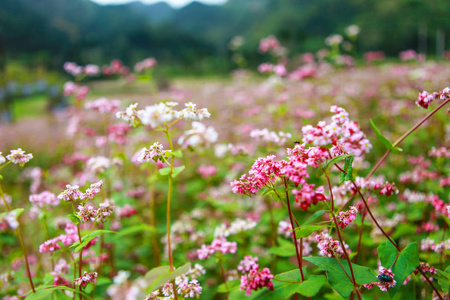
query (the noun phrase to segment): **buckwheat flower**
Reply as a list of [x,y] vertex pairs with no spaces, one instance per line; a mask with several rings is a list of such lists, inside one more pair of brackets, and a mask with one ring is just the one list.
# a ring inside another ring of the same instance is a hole
[[61,249],[61,246],[57,243],[60,241],[60,237],[45,241],[44,243],[39,246],[39,252],[41,253],[45,253],[57,251],[57,250]]
[[137,127],[142,124],[140,117],[139,118],[137,109],[138,103],[134,103],[127,107],[125,111],[117,112],[116,115],[117,118],[122,119],[127,122],[133,127]]
[[257,262],[259,259],[258,257],[254,257],[249,255],[245,256],[244,255],[244,259],[240,261],[240,262],[237,268],[241,273],[246,273],[250,271],[256,264],[257,268],[256,266],[257,269],[259,267],[257,263]]
[[111,162],[109,158],[102,156],[95,156],[97,157],[92,157],[87,161],[86,166],[89,170],[95,173],[101,173],[108,169],[111,165]]
[[266,53],[270,51],[275,51],[279,49],[280,48],[280,44],[276,37],[272,35],[269,36],[260,40],[259,48],[258,49],[260,53]]
[[179,118],[180,117],[180,113],[172,108],[176,105],[175,102],[169,102],[169,104],[162,102],[161,103],[146,107],[142,110],[138,111],[138,115],[143,125],[150,125],[153,129],[166,123]]
[[258,66],[258,71],[261,73],[269,73],[273,71],[274,65],[270,63],[262,63],[262,64]]
[[0,164],[2,164],[6,162],[6,158],[2,155],[2,152],[0,152]]
[[281,235],[284,235],[285,238],[293,238],[293,233],[291,224],[288,222],[283,220],[281,221],[280,221],[278,226],[277,233]]
[[147,149],[145,147],[141,149],[141,152],[137,159],[138,162],[148,162],[152,160],[156,161],[161,160],[163,160],[161,158],[165,156],[165,151],[163,147],[159,142],[156,142]]
[[157,64],[157,60],[155,58],[151,57],[151,58],[144,59],[144,60],[137,63],[136,64],[134,67],[135,72],[142,72],[149,69],[153,69]]
[[121,102],[120,100],[109,100],[105,98],[102,97],[94,101],[90,101],[85,103],[84,108],[100,112],[102,114],[107,114],[115,112],[120,106]]
[[328,36],[325,40],[325,42],[328,46],[332,46],[341,44],[343,42],[343,38],[342,36],[338,34]]
[[196,263],[194,266],[195,267],[191,267],[188,273],[188,274],[191,279],[195,279],[206,273],[206,272],[203,266],[199,264]]
[[95,283],[97,280],[97,276],[98,276],[97,272],[89,272],[89,273],[85,271],[83,276],[80,277],[75,279],[74,281],[75,285],[80,286],[83,288],[87,286],[88,283]]
[[106,220],[114,211],[115,206],[113,201],[106,198],[104,202],[99,204],[99,208],[97,211],[96,222],[106,222]]
[[70,186],[72,185],[66,185],[66,189],[62,192],[59,194],[57,198],[61,200],[68,201],[84,200],[86,198],[85,194],[80,191],[78,185]]
[[208,148],[212,146],[213,144],[217,142],[218,138],[218,134],[216,130],[211,126],[206,127],[203,123],[197,122],[192,122],[192,129],[185,131],[183,135],[178,139],[178,144],[186,147],[190,146],[191,147],[203,147]]
[[200,249],[197,250],[197,253],[198,259],[202,260],[208,258],[209,258],[210,255],[214,253],[214,251],[212,251],[209,245],[202,245]]
[[198,109],[196,108],[196,104],[195,104],[191,102],[185,104],[186,109],[185,107],[184,109],[180,111],[180,118],[186,121],[200,121],[204,119],[205,118],[209,118],[210,114],[206,108]]
[[51,275],[56,276],[64,274],[68,274],[70,271],[70,265],[67,264],[66,260],[62,259],[60,259],[56,265],[51,273]]
[[17,218],[18,218],[17,211],[15,210],[13,211],[1,214],[0,217],[0,232],[9,229],[14,230],[18,228],[19,224]]
[[71,62],[65,62],[63,66],[64,70],[68,73],[74,76],[76,76],[80,75],[83,71],[83,67],[76,64],[77,63]]
[[114,284],[119,285],[125,283],[130,276],[130,272],[128,271],[120,270],[117,275],[113,278],[113,282]]
[[[330,257],[343,256],[344,252],[341,245],[339,241],[334,240],[329,234],[325,233],[321,233],[321,234],[315,236],[315,238],[318,243],[318,247],[320,251],[319,254],[322,256]],[[348,245],[344,243],[345,249],[346,247],[347,252],[351,252]]]
[[353,37],[358,35],[360,31],[360,30],[359,26],[355,25],[351,25],[345,29],[345,34],[346,32],[347,36]]
[[29,196],[29,201],[34,205],[38,207],[43,208],[45,204],[52,206],[56,206],[59,205],[60,199],[57,198],[56,195],[48,191],[45,191],[39,194],[33,194]]
[[261,288],[267,287],[270,291],[274,289],[272,280],[274,277],[268,268],[264,268],[261,272],[257,263],[249,272],[249,273],[241,276],[240,290],[246,290],[246,296],[250,296],[253,290],[257,290]]
[[31,154],[25,154],[25,150],[24,152],[21,148],[19,148],[15,150],[10,150],[10,154],[6,156],[6,159],[10,160],[11,162],[15,164],[19,164],[22,167],[29,161],[33,158],[33,155]]
[[85,66],[83,71],[84,71],[85,74],[89,76],[95,76],[99,74],[100,70],[100,69],[97,65],[89,64]]
[[90,186],[91,187],[87,189],[85,193],[86,198],[91,199],[92,199],[99,193],[100,193],[101,188],[103,184],[103,181],[101,180],[96,183],[91,184]]
[[356,213],[358,213],[358,209],[356,207],[352,206],[351,205],[350,210],[344,212],[340,212],[336,217],[337,217],[337,223],[339,227],[343,229],[356,219]]

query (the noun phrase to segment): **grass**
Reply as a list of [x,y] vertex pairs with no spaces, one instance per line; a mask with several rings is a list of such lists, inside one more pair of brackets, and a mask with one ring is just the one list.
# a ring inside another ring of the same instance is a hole
[[46,108],[48,104],[48,95],[34,95],[36,96],[18,98],[14,99],[13,106],[12,104],[13,110],[13,114],[14,120],[19,120],[28,118],[39,117],[46,113]]

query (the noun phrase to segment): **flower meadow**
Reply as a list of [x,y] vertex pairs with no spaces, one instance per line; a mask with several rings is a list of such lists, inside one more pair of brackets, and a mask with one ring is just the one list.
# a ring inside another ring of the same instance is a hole
[[[293,60],[287,60],[286,51],[273,35],[261,40],[259,50],[268,59],[253,72],[241,69],[234,71],[229,80],[186,84],[148,93],[127,91],[98,98],[93,77],[113,74],[124,79],[110,80],[109,85],[149,78],[158,62],[151,57],[128,69],[117,60],[104,67],[67,62],[63,68],[73,78],[63,86],[72,104],[53,118],[2,126],[0,146],[0,245],[0,296],[4,299],[415,299],[450,299],[450,202],[450,126],[448,122],[450,95],[450,63],[425,60],[412,50],[400,54],[401,63],[385,62],[383,52],[365,53],[366,63],[356,65],[351,55],[339,53],[343,36],[330,36],[326,42],[331,49],[316,54],[306,53]],[[358,35],[353,27],[348,36]]]

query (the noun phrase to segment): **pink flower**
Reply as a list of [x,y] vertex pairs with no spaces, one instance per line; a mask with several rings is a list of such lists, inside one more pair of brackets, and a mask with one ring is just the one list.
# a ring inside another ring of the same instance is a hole
[[380,288],[380,290],[385,292],[396,285],[396,281],[394,279],[394,275],[391,270],[384,267],[380,266],[378,270],[379,274],[378,279],[381,281],[362,285],[368,289],[372,289],[373,286],[376,285]]
[[276,37],[272,35],[271,35],[266,38],[261,39],[259,46],[259,52],[264,53],[266,53],[270,51],[275,51],[279,50],[280,46],[280,44]]
[[241,276],[240,290],[246,290],[246,296],[250,296],[252,291],[253,290],[257,290],[266,287],[270,290],[274,289],[272,280],[274,277],[268,268],[264,268],[263,270],[259,271],[259,267],[256,263],[247,274]]
[[[318,247],[320,251],[319,253],[321,256],[334,257],[339,256],[337,255],[343,256],[344,252],[341,245],[339,241],[334,240],[331,236],[325,233],[321,233],[320,235],[316,235],[315,238],[318,243]],[[348,245],[344,243],[347,253],[350,252],[349,246]]]
[[50,192],[46,191],[45,191],[39,194],[33,194],[29,196],[29,201],[35,206],[43,208],[45,204],[52,206],[57,206],[61,200],[56,197],[56,195]]
[[81,277],[75,279],[74,281],[75,285],[83,287],[83,288],[87,286],[88,283],[95,283],[97,280],[97,274],[96,272],[92,272],[88,273],[89,272],[84,272],[84,275]]
[[6,159],[10,160],[13,164],[18,164],[22,167],[33,158],[33,155],[31,154],[25,154],[25,150],[24,152],[21,148],[19,148],[15,150],[10,150],[10,154],[6,156]]
[[274,67],[273,64],[269,63],[264,63],[258,66],[258,71],[261,73],[268,73],[272,72]]
[[257,268],[259,267],[258,264],[257,265],[258,257],[253,257],[249,255],[246,255],[243,260],[241,260],[237,268],[241,273],[246,273],[250,271],[256,264]]
[[201,165],[197,170],[197,171],[203,178],[207,178],[213,176],[217,174],[217,170],[216,166],[212,165]]
[[62,192],[59,194],[57,198],[61,200],[68,201],[84,200],[86,197],[86,195],[79,190],[79,186],[77,185],[72,186],[70,185],[66,185],[66,189]]
[[339,227],[343,229],[356,219],[356,213],[358,213],[358,209],[356,207],[352,206],[351,205],[350,210],[344,212],[340,212],[336,217],[337,217],[337,223]]

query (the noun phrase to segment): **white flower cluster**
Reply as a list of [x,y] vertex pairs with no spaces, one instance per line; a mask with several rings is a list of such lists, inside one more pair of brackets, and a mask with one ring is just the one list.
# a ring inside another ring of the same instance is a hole
[[241,219],[237,219],[228,226],[224,224],[222,224],[218,227],[216,227],[214,234],[215,239],[216,238],[223,237],[227,237],[232,234],[236,234],[245,231],[253,229],[257,224],[258,223],[250,219],[245,220]]
[[262,129],[256,129],[251,131],[250,133],[250,137],[256,139],[261,140],[268,143],[274,143],[279,145],[283,145],[287,140],[292,138],[292,136],[290,133],[286,133],[281,131],[277,133],[274,131],[270,131],[266,128]]
[[176,102],[162,102],[157,104],[145,107],[143,110],[137,110],[137,103],[131,105],[123,112],[116,113],[116,117],[124,120],[130,123],[131,126],[136,127],[142,124],[151,126],[152,128],[156,128],[169,122],[179,119],[187,121],[200,121],[205,118],[209,118],[210,114],[206,108],[197,109],[195,104],[191,102],[185,104],[185,108],[181,110],[175,110],[175,106],[179,104]]
[[185,147],[203,147],[208,148],[218,140],[218,134],[215,129],[211,126],[206,126],[199,122],[192,122],[192,129],[185,131],[183,135],[178,139],[178,144],[179,144]]

